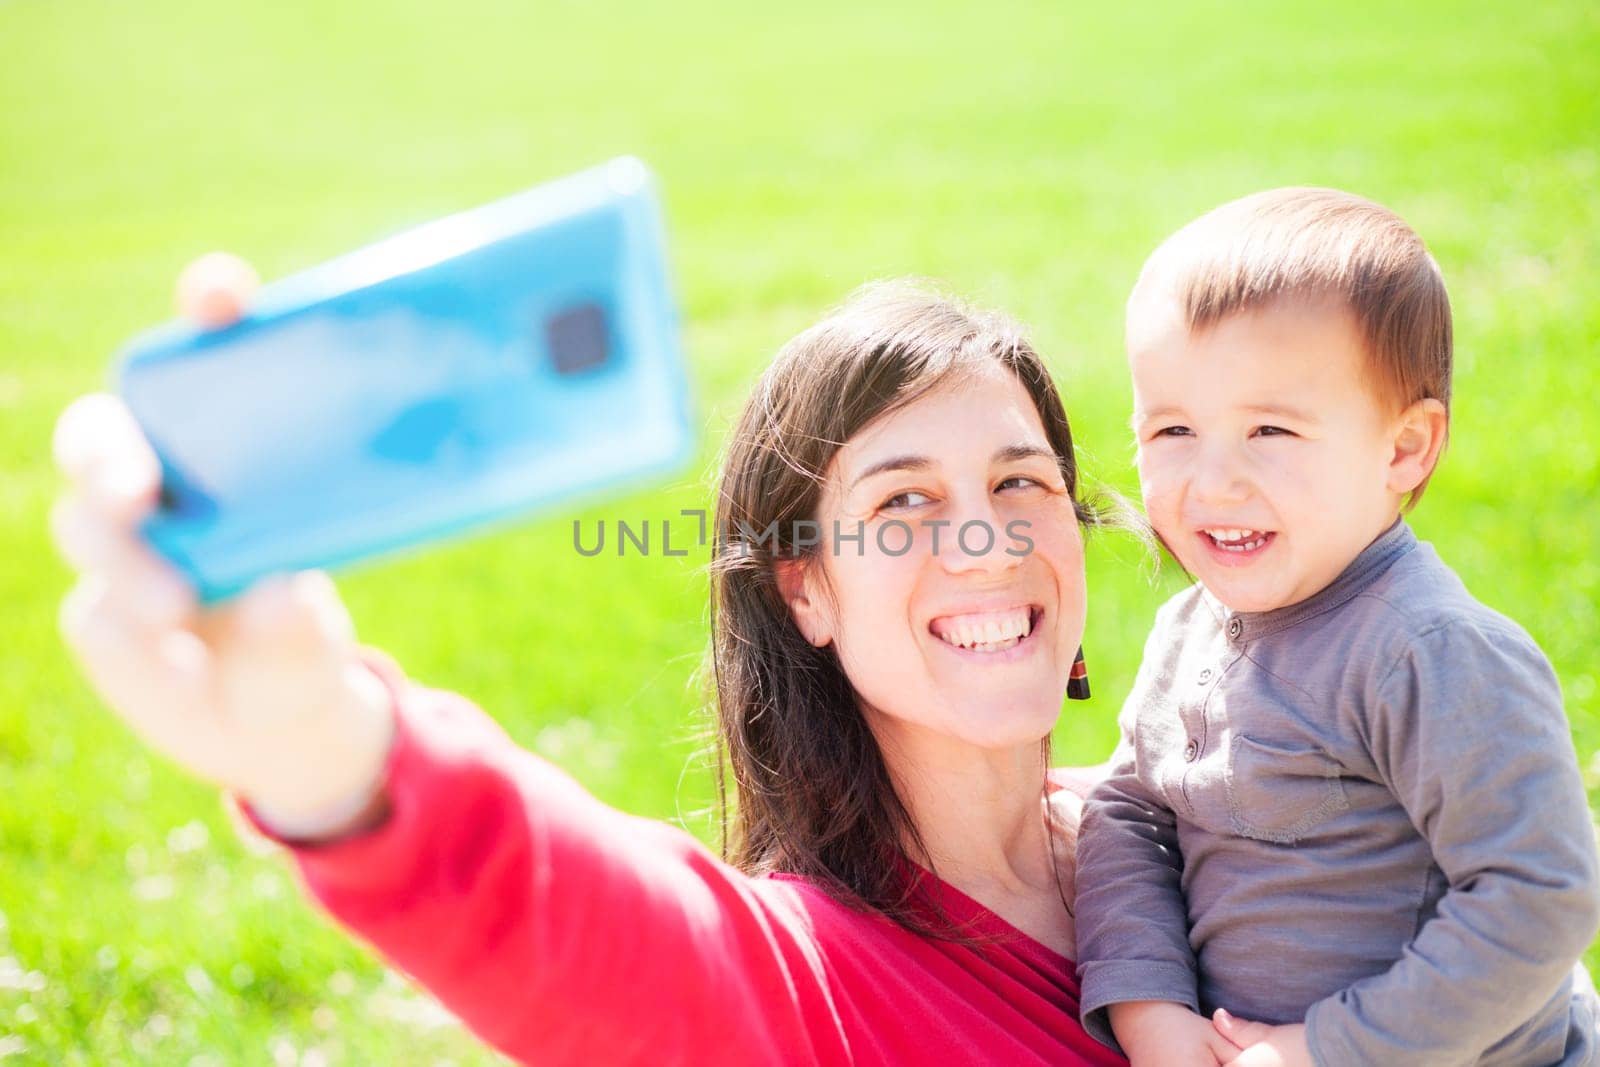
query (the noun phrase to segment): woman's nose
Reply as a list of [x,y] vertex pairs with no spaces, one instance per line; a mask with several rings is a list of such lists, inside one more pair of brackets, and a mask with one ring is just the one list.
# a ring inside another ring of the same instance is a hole
[[986,493],[982,498],[952,509],[947,513],[947,524],[941,528],[932,552],[944,568],[951,573],[971,571],[999,572],[1017,566],[1021,559],[1020,546],[1007,528],[1004,518],[996,508],[991,497]]

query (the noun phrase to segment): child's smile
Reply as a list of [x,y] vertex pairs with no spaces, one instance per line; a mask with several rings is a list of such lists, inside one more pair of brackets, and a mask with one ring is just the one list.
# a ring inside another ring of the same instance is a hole
[[1215,552],[1222,553],[1217,560],[1223,565],[1243,564],[1263,552],[1276,536],[1275,531],[1247,530],[1213,527],[1200,530],[1200,534]]

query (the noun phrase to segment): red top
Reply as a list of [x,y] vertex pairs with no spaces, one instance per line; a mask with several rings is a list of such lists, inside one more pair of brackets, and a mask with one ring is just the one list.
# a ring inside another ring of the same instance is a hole
[[970,922],[979,946],[923,939],[878,916],[854,912],[802,877],[751,878],[720,861],[689,834],[655,821],[628,816],[598,802],[562,771],[514,745],[492,720],[462,697],[409,685],[392,666],[376,665],[396,698],[398,732],[388,769],[389,818],[375,830],[327,844],[292,847],[305,881],[326,909],[424,985],[486,1041],[520,1061],[544,1063],[844,1064],[959,1063],[1090,1065],[1125,1063],[1081,1030],[1075,965],[944,882],[927,875],[924,885],[953,919]]

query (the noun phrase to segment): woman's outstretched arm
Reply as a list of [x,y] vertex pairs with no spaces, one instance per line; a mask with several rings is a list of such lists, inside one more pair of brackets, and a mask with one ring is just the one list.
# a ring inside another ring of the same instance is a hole
[[[846,1058],[819,957],[795,910],[771,905],[789,891],[780,883],[757,885],[711,856],[685,833],[606,809],[552,766],[513,746],[489,719],[463,699],[409,685],[397,669],[361,649],[332,583],[316,572],[265,581],[219,608],[202,608],[182,578],[137,536],[159,493],[160,466],[125,406],[109,395],[73,403],[58,423],[54,449],[70,487],[52,517],[57,545],[82,576],[62,606],[62,632],[99,696],[157,751],[237,796],[260,827],[292,845],[310,886],[328,908],[428,986],[494,1045],[526,1059],[837,1062]],[[212,260],[187,271],[179,294],[185,313],[212,326],[228,322],[248,298],[248,274],[236,261]]]
[[848,1060],[819,954],[796,911],[777,898],[791,890],[780,882],[753,882],[717,859],[685,832],[606,808],[555,766],[515,746],[483,712],[457,695],[409,684],[392,664],[373,656],[369,661],[393,697],[398,727],[387,770],[385,818],[378,826],[330,843],[290,844],[310,890],[335,917],[427,987],[485,1040],[518,1059],[541,1062],[836,1063]]

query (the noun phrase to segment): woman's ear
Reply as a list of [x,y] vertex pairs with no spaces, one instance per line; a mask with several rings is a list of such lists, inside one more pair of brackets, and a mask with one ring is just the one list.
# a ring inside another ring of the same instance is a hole
[[806,559],[785,559],[775,561],[774,566],[779,592],[798,628],[807,641],[817,647],[824,647],[832,641],[831,627],[815,587],[815,582]]
[[1390,461],[1387,488],[1392,492],[1403,495],[1412,491],[1434,470],[1446,439],[1449,419],[1445,405],[1436,398],[1425,398],[1410,405],[1398,417],[1395,425],[1393,454]]

